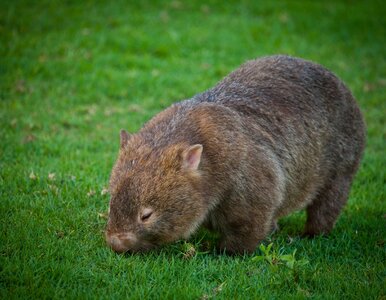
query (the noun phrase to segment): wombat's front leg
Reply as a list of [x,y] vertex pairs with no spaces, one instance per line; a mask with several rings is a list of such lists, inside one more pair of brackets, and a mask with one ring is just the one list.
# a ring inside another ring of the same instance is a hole
[[307,222],[306,222],[304,235],[309,236],[314,236],[320,234],[328,234],[332,229],[339,215],[342,208],[347,201],[348,196],[351,184],[353,178],[352,174],[344,176],[344,175],[337,176],[327,184],[324,189],[322,189],[317,198],[307,206]]
[[273,219],[271,211],[265,210],[258,210],[251,208],[243,208],[238,207],[236,208],[232,208],[232,211],[224,216],[224,221],[220,230],[222,237],[219,246],[220,251],[224,251],[230,254],[241,254],[254,252],[257,246],[272,230]]

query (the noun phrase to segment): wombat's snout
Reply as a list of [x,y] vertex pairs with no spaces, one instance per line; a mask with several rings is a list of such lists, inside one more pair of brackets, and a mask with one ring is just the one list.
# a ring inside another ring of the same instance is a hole
[[137,243],[137,239],[135,235],[134,234],[129,232],[121,233],[116,233],[112,234],[107,232],[106,235],[106,240],[109,245],[115,252],[122,253],[132,250],[134,250],[135,251]]

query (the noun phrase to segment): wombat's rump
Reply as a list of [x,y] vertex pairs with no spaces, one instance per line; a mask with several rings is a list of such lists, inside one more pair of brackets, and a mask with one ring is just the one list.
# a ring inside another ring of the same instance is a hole
[[111,175],[110,186],[111,197],[109,218],[106,233],[107,242],[117,252],[142,251],[182,238],[187,238],[202,225],[219,232],[222,238],[219,247],[231,253],[250,252],[275,228],[277,219],[295,210],[306,208],[308,214],[304,232],[309,235],[327,233],[332,229],[337,218],[348,197],[350,187],[362,156],[365,140],[364,124],[360,111],[349,90],[336,76],[319,65],[299,59],[286,56],[273,56],[247,62],[225,78],[213,88],[188,100],[177,103],[155,116],[136,134],[131,135],[121,130],[121,143],[119,155]]

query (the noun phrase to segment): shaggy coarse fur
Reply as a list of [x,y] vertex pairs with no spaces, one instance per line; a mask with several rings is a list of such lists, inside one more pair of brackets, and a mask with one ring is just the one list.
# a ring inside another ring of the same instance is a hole
[[365,142],[365,125],[360,111],[348,88],[333,74],[321,66],[307,61],[286,56],[273,56],[249,61],[226,77],[213,88],[188,100],[177,103],[155,116],[138,133],[131,135],[121,130],[121,145],[119,155],[111,175],[110,188],[111,193],[110,210],[106,236],[108,244],[117,252],[142,251],[182,238],[187,238],[202,225],[221,234],[220,248],[230,253],[253,252],[256,247],[276,226],[276,219],[306,207],[307,215],[305,230],[306,235],[326,234],[332,229],[348,197],[350,187],[362,156]]

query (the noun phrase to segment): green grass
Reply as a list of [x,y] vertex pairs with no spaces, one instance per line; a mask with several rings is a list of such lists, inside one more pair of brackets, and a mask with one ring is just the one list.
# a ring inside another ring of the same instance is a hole
[[[385,153],[386,113],[386,5],[381,1],[208,1],[127,1],[0,1],[0,227],[0,298],[58,298],[223,299],[317,298],[322,299],[385,299],[386,255]],[[306,216],[301,212],[280,220],[281,230],[265,241],[265,245],[273,243],[271,250],[257,249],[254,256],[230,257],[204,251],[206,242],[212,244],[213,238],[203,231],[187,243],[179,242],[149,254],[120,256],[105,247],[103,236],[109,197],[100,193],[107,185],[110,171],[118,150],[118,132],[121,127],[135,132],[149,118],[175,101],[190,97],[210,87],[247,59],[275,53],[285,53],[317,61],[331,69],[347,83],[357,98],[367,120],[368,140],[365,157],[352,189],[349,202],[331,235],[310,240],[299,237]]]

